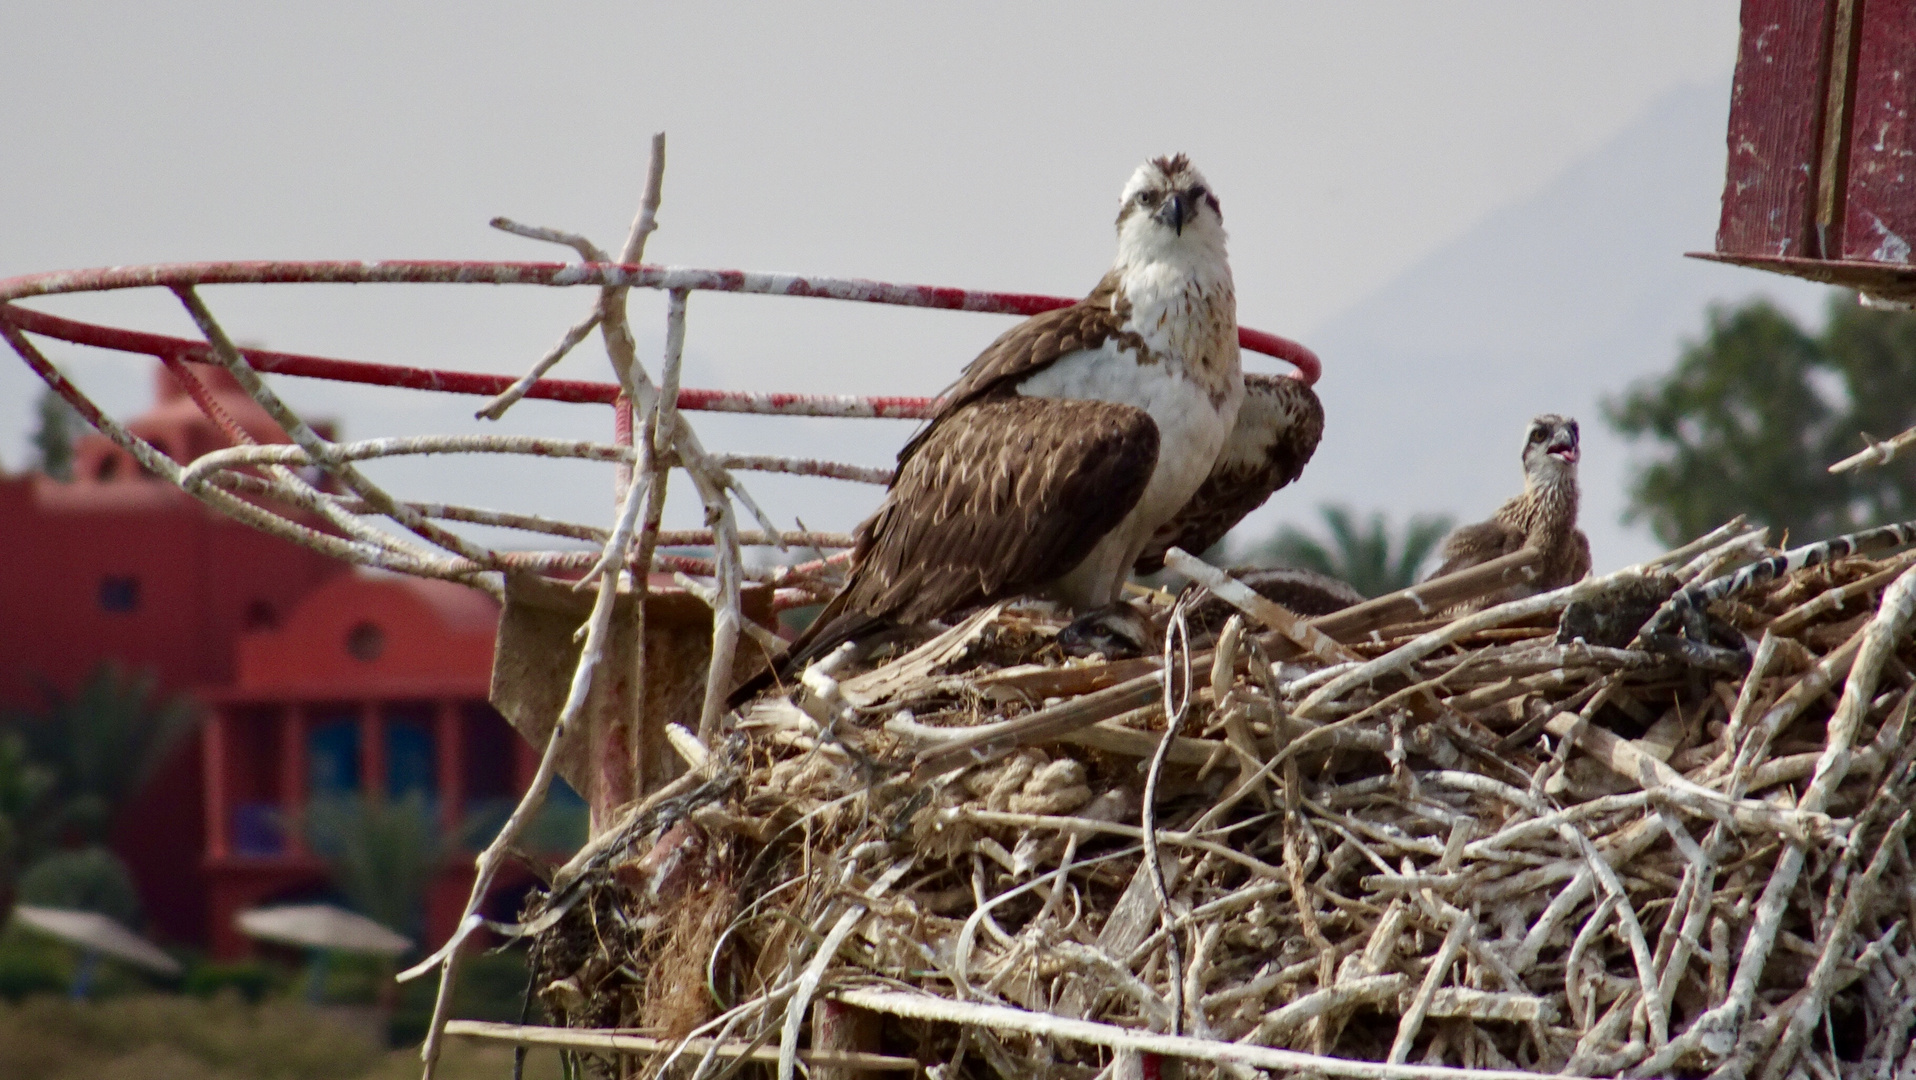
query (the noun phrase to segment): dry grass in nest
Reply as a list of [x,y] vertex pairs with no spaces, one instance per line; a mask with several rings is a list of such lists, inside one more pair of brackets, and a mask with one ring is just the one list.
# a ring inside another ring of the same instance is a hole
[[[1041,618],[993,609],[872,667],[840,657],[814,667],[793,697],[761,699],[701,763],[703,786],[646,808],[566,917],[540,938],[541,980],[578,980],[586,1005],[554,1020],[811,1052],[846,1048],[918,1060],[940,1078],[1120,1076],[1156,1056],[1183,1058],[1196,1074],[1446,1075],[1459,1070],[1649,1076],[1887,1075],[1916,1067],[1908,1034],[1916,1023],[1916,885],[1907,842],[1916,765],[1912,558],[1877,560],[1838,545],[1729,575],[1765,552],[1759,535],[1732,528],[1650,566],[1458,618],[1329,632],[1240,598],[1249,618],[1194,646],[1177,737],[1170,739],[1156,661],[1062,662]],[[1612,644],[1559,643],[1555,620],[1571,605],[1593,626],[1647,587],[1663,612]],[[811,1013],[825,999],[883,1017],[850,1035]],[[729,1059],[700,1042],[673,1068],[710,1077]],[[672,860],[710,888],[660,887]],[[1155,772],[1150,830],[1142,811]]]

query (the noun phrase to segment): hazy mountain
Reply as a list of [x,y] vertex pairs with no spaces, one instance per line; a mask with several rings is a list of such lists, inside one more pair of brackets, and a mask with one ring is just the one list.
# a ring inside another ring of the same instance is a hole
[[1444,511],[1470,521],[1486,517],[1521,485],[1519,445],[1527,419],[1536,412],[1559,411],[1580,418],[1583,434],[1583,519],[1600,570],[1632,562],[1658,549],[1645,529],[1622,526],[1628,448],[1603,422],[1598,403],[1635,380],[1670,368],[1683,341],[1701,334],[1707,304],[1763,293],[1820,324],[1823,289],[1790,279],[1688,259],[1682,253],[1712,248],[1724,173],[1728,80],[1673,90],[1608,143],[1530,196],[1503,208],[1307,338],[1323,359],[1327,434],[1305,477],[1238,530],[1239,542],[1267,533],[1280,521],[1305,522],[1320,502],[1341,501],[1393,512]]

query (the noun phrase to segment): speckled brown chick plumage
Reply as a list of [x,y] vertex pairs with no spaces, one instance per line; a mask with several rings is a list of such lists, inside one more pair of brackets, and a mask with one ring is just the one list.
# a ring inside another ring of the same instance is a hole
[[1576,527],[1579,499],[1576,470],[1580,455],[1580,436],[1576,420],[1554,414],[1544,414],[1533,419],[1526,434],[1522,457],[1525,473],[1525,492],[1505,503],[1490,520],[1456,529],[1443,543],[1443,563],[1431,577],[1444,576],[1532,546],[1544,552],[1537,578],[1527,586],[1515,586],[1464,605],[1462,610],[1476,610],[1573,583],[1590,573],[1591,557],[1587,536]]

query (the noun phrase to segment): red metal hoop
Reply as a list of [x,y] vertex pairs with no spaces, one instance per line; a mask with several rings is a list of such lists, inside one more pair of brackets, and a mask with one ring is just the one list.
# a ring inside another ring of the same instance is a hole
[[[224,336],[193,290],[217,284],[364,283],[516,284],[660,289],[678,297],[695,290],[822,298],[1027,316],[1075,302],[1065,298],[812,276],[606,263],[386,261],[184,263],[51,272],[0,281],[0,335],[57,392],[150,472],[180,484],[228,514],[336,556],[388,566],[395,556],[345,541],[271,513],[238,494],[263,495],[258,480],[229,474],[217,478],[228,492],[208,489],[208,469],[181,467],[104,415],[27,340],[26,334],[158,358],[184,380],[195,403],[237,443],[245,442],[181,362],[222,363],[211,338]],[[500,375],[371,363],[259,349],[240,349],[227,345],[252,371],[411,389],[496,397],[522,381],[524,396],[577,403],[616,404],[621,394],[614,383],[542,378],[528,382]],[[559,571],[583,569],[591,558],[579,552],[494,552],[477,547],[427,521],[421,514],[529,530],[576,539],[599,539],[603,529],[496,511],[400,503],[375,490],[352,509],[391,516],[456,559],[400,560],[392,569],[467,579],[480,570],[513,568]],[[209,338],[198,341],[74,320],[20,306],[15,301],[35,297],[136,288],[168,288],[187,302]],[[936,402],[924,397],[731,392],[687,388],[674,395],[678,409],[811,416],[920,419]],[[630,452],[630,424],[615,423],[615,448],[479,436],[468,440],[383,440],[368,456],[425,452],[505,452],[587,457]],[[886,471],[828,462],[759,457],[727,457],[719,460],[727,468],[806,474],[866,482],[886,482]],[[1316,381],[1322,367],[1309,348],[1275,335],[1241,327],[1241,346],[1285,360],[1307,384]],[[253,395],[287,425],[307,430],[308,453],[335,451],[261,385]],[[709,561],[668,554],[659,556],[662,568],[710,574]],[[308,492],[295,502],[343,524],[336,511]],[[766,532],[758,541],[780,544],[786,538],[758,513]],[[806,534],[803,543],[842,547],[831,534]],[[236,449],[220,453],[247,461],[277,458]]]
[[[147,287],[173,288],[217,284],[341,283],[457,283],[626,286],[784,295],[1028,316],[1075,303],[1069,298],[797,275],[604,264],[394,261],[386,262],[231,262],[168,264],[41,273],[0,281],[0,319],[28,332],[73,343],[160,357],[211,361],[206,343],[84,322],[19,307],[11,302],[29,297]],[[500,394],[516,380],[508,376],[371,363],[247,348],[243,353],[257,371],[356,383],[487,396]],[[920,419],[932,400],[922,397],[759,394],[689,389],[679,392],[679,409]],[[1274,334],[1240,326],[1240,346],[1287,362],[1308,385],[1322,374],[1318,358],[1308,347]],[[611,405],[619,389],[612,383],[541,378],[525,396],[551,400]]]

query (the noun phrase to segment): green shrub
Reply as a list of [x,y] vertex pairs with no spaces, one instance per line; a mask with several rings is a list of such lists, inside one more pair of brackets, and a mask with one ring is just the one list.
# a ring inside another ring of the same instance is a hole
[[[462,962],[452,1005],[452,1017],[515,1023],[519,1021],[528,977],[524,948],[516,947],[503,953],[479,953],[469,956]],[[430,1019],[436,988],[436,979],[423,978],[402,985],[391,1027],[391,1040],[397,1046],[422,1040]],[[533,1020],[540,1019],[535,1007]]]
[[43,936],[11,929],[0,936],[0,999],[15,1001],[37,994],[64,994],[68,989],[71,971],[71,958],[65,947]]
[[106,915],[130,929],[137,927],[140,908],[138,893],[130,873],[122,860],[104,846],[90,846],[81,849],[57,852],[44,856],[27,869],[20,879],[18,897],[20,903],[49,907],[85,910]]
[[[279,1000],[251,1006],[230,993],[208,1000],[182,995],[129,996],[106,1002],[76,1002],[44,996],[0,1008],[0,1077],[42,1080],[411,1080],[420,1074],[416,1047],[389,1051],[364,1030],[297,1001]],[[449,1039],[438,1074],[444,1080],[501,1080],[511,1073],[510,1048]],[[528,1058],[527,1080],[551,1080],[559,1075],[555,1054],[537,1050]]]
[[231,993],[251,1004],[258,1004],[272,990],[285,982],[265,965],[257,961],[242,961],[229,964],[202,962],[190,966],[183,980],[182,988],[185,993],[202,998],[209,998],[225,993]]

